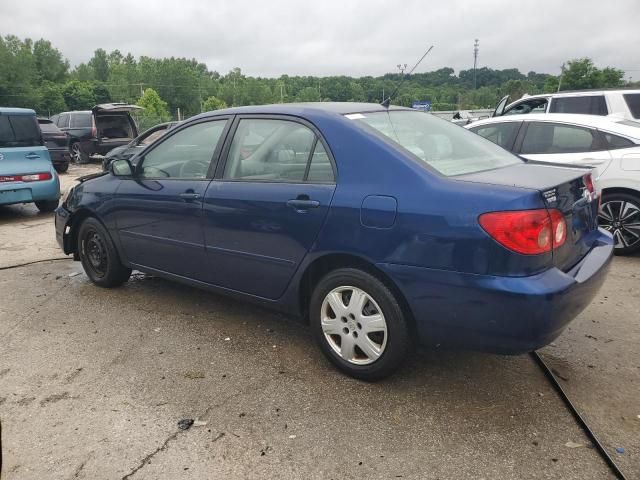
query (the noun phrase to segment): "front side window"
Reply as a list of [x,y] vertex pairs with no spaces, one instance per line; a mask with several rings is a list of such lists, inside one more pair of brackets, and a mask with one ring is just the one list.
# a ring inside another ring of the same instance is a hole
[[227,120],[217,120],[195,124],[178,131],[158,145],[145,155],[139,173],[142,178],[200,179],[206,178],[217,146],[224,130]]
[[30,115],[6,115],[0,115],[0,148],[17,147],[29,147],[38,145],[42,145],[40,129],[35,117]]
[[239,123],[230,148],[224,174],[224,179],[239,179],[247,181],[292,182],[304,182],[305,176],[313,148],[316,142],[316,136],[313,131],[304,125],[293,121],[269,119],[242,119]]
[[522,122],[506,122],[502,123],[499,123],[474,127],[469,129],[484,138],[508,150],[510,150],[520,126]]
[[580,114],[603,115],[607,115],[608,111],[605,99],[603,95],[589,95],[587,96],[580,96],[562,97],[554,98],[551,104],[550,113],[563,113]]
[[521,149],[521,154],[555,154],[587,152],[597,150],[597,138],[594,131],[586,128],[568,125],[549,123],[533,122],[529,124]]
[[521,102],[514,106],[504,112],[504,115],[526,114],[535,113],[545,113],[548,101],[545,97],[541,99],[533,99]]
[[640,93],[635,93],[631,94],[624,94],[623,97],[630,111],[632,116],[636,119],[640,119]]
[[496,145],[465,129],[427,113],[398,110],[345,115],[364,129],[390,142],[445,176],[460,175],[498,168],[521,163],[520,159]]

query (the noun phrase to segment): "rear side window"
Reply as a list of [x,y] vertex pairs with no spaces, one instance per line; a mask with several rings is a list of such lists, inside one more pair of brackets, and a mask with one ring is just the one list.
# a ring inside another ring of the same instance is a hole
[[56,121],[56,125],[60,128],[67,128],[69,125],[69,114],[63,114],[58,117]]
[[470,130],[484,138],[508,150],[510,150],[513,143],[521,122],[506,122],[504,123],[498,123],[470,128]]
[[622,137],[609,133],[603,133],[605,138],[607,142],[609,149],[617,149],[633,147],[635,146],[634,142],[626,138]]
[[556,154],[585,152],[597,150],[598,144],[595,132],[589,129],[580,127],[560,124],[535,122],[529,124],[521,149],[521,154]]
[[232,142],[223,178],[251,181],[288,182],[304,182],[307,168],[316,139],[315,133],[307,127],[299,123],[285,120],[261,119],[241,119]]
[[624,94],[623,96],[627,104],[632,115],[636,119],[640,119],[640,93],[636,93],[632,94]]
[[88,128],[92,127],[91,113],[76,113],[71,115],[71,121],[70,128]]
[[50,122],[46,122],[42,123],[39,123],[40,128],[43,133],[62,133],[61,131],[54,123]]
[[31,146],[42,145],[41,134],[35,116],[25,115],[0,115],[0,148],[17,147],[27,147]]
[[603,115],[607,115],[608,111],[605,99],[603,95],[593,95],[589,96],[577,96],[553,98],[550,109],[550,113],[565,113],[580,114]]

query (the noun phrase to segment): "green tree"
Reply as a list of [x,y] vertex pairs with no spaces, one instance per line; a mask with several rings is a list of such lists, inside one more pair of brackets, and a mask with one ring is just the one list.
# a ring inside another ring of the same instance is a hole
[[50,42],[44,39],[40,39],[34,43],[33,50],[33,57],[38,76],[38,81],[42,82],[46,81],[60,83],[66,79],[68,72],[69,64],[60,51],[52,46]]
[[144,109],[137,115],[138,123],[143,130],[156,124],[168,121],[172,118],[167,109],[167,104],[153,88],[147,88],[136,104]]
[[82,82],[77,80],[73,80],[66,83],[62,90],[62,94],[67,107],[72,110],[86,110],[91,108],[96,105],[96,98],[94,93],[92,84],[88,82]]
[[46,80],[38,89],[38,100],[35,108],[38,113],[45,116],[49,116],[67,110],[67,106],[64,99],[62,86]]
[[589,58],[580,58],[569,61],[561,77],[561,90],[573,90],[603,88],[611,88],[623,86],[624,71],[608,67],[602,70],[598,69]]
[[202,109],[204,111],[210,111],[222,109],[227,108],[227,104],[222,100],[214,96],[210,96],[203,102]]
[[104,82],[108,81],[109,69],[109,63],[107,53],[104,49],[98,48],[94,53],[94,55],[87,64],[93,71],[93,79]]

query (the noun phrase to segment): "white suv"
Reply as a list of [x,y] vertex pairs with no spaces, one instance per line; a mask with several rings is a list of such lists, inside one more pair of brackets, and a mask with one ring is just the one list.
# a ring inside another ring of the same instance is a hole
[[526,95],[514,102],[509,103],[510,96],[503,97],[494,111],[493,117],[508,115],[535,113],[563,113],[599,115],[603,116],[612,115],[632,120],[640,120],[640,90],[600,90],[594,91],[561,92],[552,94]]

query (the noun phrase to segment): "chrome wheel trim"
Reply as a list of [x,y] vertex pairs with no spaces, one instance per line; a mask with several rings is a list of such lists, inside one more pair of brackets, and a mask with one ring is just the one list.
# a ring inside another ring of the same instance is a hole
[[71,157],[76,164],[80,164],[82,160],[82,155],[81,151],[80,146],[78,143],[74,143],[71,148]]
[[615,248],[620,249],[635,247],[640,243],[640,206],[634,203],[624,200],[607,201],[602,204],[598,217],[599,225],[606,230],[612,233],[615,244]]
[[370,365],[379,359],[385,351],[388,337],[387,324],[382,310],[374,299],[363,290],[352,286],[342,286],[334,289],[327,294],[321,306],[321,326],[325,339],[331,348],[339,357],[348,362],[357,365]]

